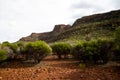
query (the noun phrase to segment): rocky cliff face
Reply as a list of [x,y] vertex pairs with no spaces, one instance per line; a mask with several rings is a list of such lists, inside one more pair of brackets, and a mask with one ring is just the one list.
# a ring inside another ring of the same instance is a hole
[[54,29],[52,30],[54,31],[42,33],[33,33],[29,36],[21,38],[19,41],[35,41],[39,40],[50,41],[47,39],[54,38],[52,37],[56,36],[62,32],[63,32],[71,28],[71,26],[70,25],[58,24],[60,25],[55,25]]
[[62,32],[72,27],[69,25],[59,24],[61,25],[55,25],[54,30],[53,28],[53,33],[60,32]]
[[114,22],[115,19],[119,19],[120,17],[120,10],[114,10],[116,11],[106,12],[108,13],[96,14],[92,15],[83,17],[76,20],[74,24],[72,25],[75,26],[80,26],[80,24],[90,23],[95,22],[99,22],[107,20],[113,20]]

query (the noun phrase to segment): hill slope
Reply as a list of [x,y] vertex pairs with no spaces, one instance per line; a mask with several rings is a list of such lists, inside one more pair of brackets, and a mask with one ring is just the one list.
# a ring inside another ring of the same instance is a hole
[[[51,32],[43,33],[33,34],[30,36],[20,39],[20,41],[28,41],[43,40],[49,42],[59,41],[64,40],[71,40],[75,39],[80,40],[89,40],[93,39],[106,38],[112,38],[113,36],[114,30],[115,32],[116,27],[120,26],[120,10],[114,10],[116,11],[106,12],[108,13],[96,14],[92,15],[83,17],[79,19],[76,20],[72,26],[72,27],[68,25],[60,25],[55,26],[54,30]],[[59,26],[59,29],[58,27]]]
[[72,27],[73,28],[71,28],[64,32],[58,35],[51,40],[51,42],[63,40],[71,40],[75,39],[80,40],[89,40],[93,39],[106,38],[113,38],[114,32],[117,27],[120,26],[120,10],[115,10],[117,11],[112,11],[107,13],[99,14],[92,15],[84,17],[81,18],[76,20]]

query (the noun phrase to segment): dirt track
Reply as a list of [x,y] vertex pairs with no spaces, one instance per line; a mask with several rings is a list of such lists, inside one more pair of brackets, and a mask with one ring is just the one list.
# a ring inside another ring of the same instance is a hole
[[[9,65],[5,66],[7,68],[0,68],[0,80],[120,80],[120,67],[101,67],[99,66],[89,67],[81,69],[78,65],[78,61],[70,60],[55,60],[57,59],[53,56],[50,56],[45,59],[40,63],[36,65],[34,64],[30,65],[32,64],[25,64],[18,62],[14,62],[10,64],[6,63]],[[28,66],[32,66],[33,67],[28,67]]]

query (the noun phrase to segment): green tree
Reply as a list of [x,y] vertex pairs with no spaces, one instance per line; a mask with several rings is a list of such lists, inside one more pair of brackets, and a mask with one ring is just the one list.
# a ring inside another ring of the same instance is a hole
[[37,41],[35,42],[31,42],[27,43],[24,49],[26,50],[24,50],[26,53],[26,57],[27,59],[30,58],[34,59],[36,63],[37,61],[38,63],[45,57],[51,53],[52,51],[51,47],[46,43],[43,41]]
[[59,59],[63,58],[62,57],[63,54],[64,56],[64,58],[68,58],[68,54],[70,54],[71,49],[71,45],[69,43],[60,42],[56,43],[51,46],[53,50],[54,54],[55,52]]

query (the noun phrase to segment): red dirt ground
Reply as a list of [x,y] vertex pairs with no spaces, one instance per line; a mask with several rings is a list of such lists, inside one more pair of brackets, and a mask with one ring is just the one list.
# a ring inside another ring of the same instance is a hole
[[28,65],[30,66],[30,64],[24,64],[19,62],[13,62],[9,64],[7,62],[7,66],[4,67],[6,68],[0,68],[0,80],[120,80],[120,66],[117,67],[113,66],[95,66],[83,68],[80,68],[78,64],[78,61],[70,60],[55,60],[57,59],[53,56],[50,56],[48,57],[38,64],[34,65],[32,65],[32,67],[28,67]]

